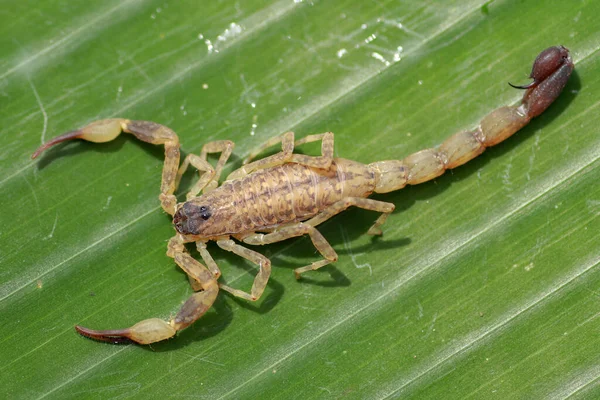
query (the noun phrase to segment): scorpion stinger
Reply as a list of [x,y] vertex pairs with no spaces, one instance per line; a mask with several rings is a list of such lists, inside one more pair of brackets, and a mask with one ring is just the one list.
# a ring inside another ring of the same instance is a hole
[[[530,89],[535,87],[557,71],[564,65],[572,64],[572,61],[570,61],[568,49],[563,46],[554,46],[542,51],[535,60],[529,77],[534,80],[530,84],[522,85],[514,85],[509,82],[510,86],[517,89]],[[566,78],[570,75],[570,71]]]
[[[154,318],[144,320],[127,329],[98,331],[77,326],[78,333],[97,340],[116,342],[132,340],[143,345],[170,338],[202,316],[212,305],[221,289],[246,300],[254,301],[260,298],[270,277],[271,263],[267,257],[242,245],[264,245],[307,234],[323,259],[293,270],[297,278],[307,271],[316,270],[337,260],[337,253],[318,230],[317,226],[352,206],[381,213],[367,234],[380,235],[382,225],[394,209],[394,204],[368,198],[373,193],[385,193],[436,178],[449,169],[458,167],[511,136],[548,108],[562,92],[574,68],[568,50],[560,45],[545,50],[535,59],[530,77],[534,80],[531,84],[515,87],[526,90],[519,105],[499,107],[484,117],[475,129],[454,134],[437,147],[419,151],[400,160],[379,161],[366,165],[355,161],[334,157],[334,135],[330,132],[308,136],[295,142],[292,131],[271,139],[250,154],[242,167],[235,171],[219,187],[218,183],[223,167],[233,151],[233,142],[226,140],[211,142],[204,145],[199,156],[190,153],[179,168],[179,139],[171,129],[153,122],[111,119],[94,122],[81,129],[58,137],[43,145],[33,154],[33,158],[56,143],[77,138],[96,142],[113,141],[122,131],[131,133],[142,141],[165,145],[165,161],[162,174],[160,200],[163,209],[172,216],[176,235],[169,241],[167,254],[187,274],[194,292],[170,321]],[[221,272],[205,246],[209,241],[257,265],[258,272],[249,292],[217,283]],[[200,171],[200,177],[189,193],[185,203],[176,204],[174,193],[183,174],[190,164]],[[292,153],[298,144],[321,141],[321,155],[316,157]],[[281,143],[282,152],[252,162],[266,148]],[[191,257],[183,245],[194,241],[204,264]],[[215,168],[207,161],[207,154],[221,153]]]

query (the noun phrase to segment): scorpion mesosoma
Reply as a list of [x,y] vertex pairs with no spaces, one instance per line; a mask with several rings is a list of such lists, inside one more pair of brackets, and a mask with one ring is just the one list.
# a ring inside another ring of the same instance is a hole
[[[381,235],[381,226],[394,208],[394,204],[367,198],[372,193],[386,193],[433,179],[481,154],[486,148],[502,142],[543,112],[561,94],[575,66],[564,46],[555,46],[542,51],[534,62],[531,74],[532,83],[522,86],[512,86],[526,91],[519,105],[498,108],[486,116],[474,130],[460,132],[450,137],[438,147],[417,152],[401,160],[381,161],[366,165],[353,161],[334,157],[334,137],[332,132],[313,135],[294,141],[294,133],[289,132],[269,140],[250,154],[244,161],[243,166],[235,171],[218,187],[221,172],[234,147],[233,141],[221,140],[205,144],[199,155],[189,154],[179,168],[179,139],[171,129],[157,123],[116,118],[96,121],[78,130],[66,133],[42,145],[31,157],[36,157],[47,148],[62,141],[79,138],[93,142],[113,141],[122,131],[132,134],[142,141],[166,146],[159,200],[164,211],[173,216],[176,235],[169,240],[167,253],[187,274],[194,292],[174,317],[167,321],[157,318],[144,320],[127,329],[115,330],[93,330],[76,325],[76,330],[84,336],[108,342],[132,341],[147,344],[170,338],[202,316],[212,305],[221,289],[241,298],[254,301],[261,297],[271,273],[271,261],[262,255],[231,240],[251,245],[264,245],[307,234],[323,259],[294,270],[297,279],[304,272],[318,269],[337,260],[337,253],[315,227],[351,206],[381,213],[367,233]],[[259,266],[250,293],[218,283],[221,272],[206,247],[208,241],[215,241],[218,246]],[[187,202],[177,203],[174,193],[183,174],[190,165],[197,169],[201,176],[187,195]],[[321,157],[293,154],[294,146],[321,140]],[[263,150],[280,142],[282,152],[251,162]],[[183,245],[194,241],[205,264],[192,258]],[[207,162],[207,154],[221,153],[215,167]]]

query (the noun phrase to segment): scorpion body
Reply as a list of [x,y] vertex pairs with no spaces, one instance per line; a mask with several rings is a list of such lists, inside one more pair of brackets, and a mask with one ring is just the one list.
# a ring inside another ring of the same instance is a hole
[[[566,48],[557,46],[546,49],[536,58],[530,76],[534,81],[529,85],[513,87],[527,89],[520,104],[498,108],[483,118],[475,129],[457,133],[435,148],[419,151],[401,160],[379,161],[367,165],[354,161],[333,157],[334,137],[332,132],[308,136],[295,142],[292,131],[271,139],[250,154],[241,168],[231,173],[219,188],[218,183],[223,168],[233,149],[233,142],[225,140],[206,143],[199,156],[190,153],[179,168],[179,141],[177,135],[167,127],[153,122],[116,119],[96,121],[81,129],[64,134],[43,145],[32,155],[33,159],[47,148],[62,141],[79,138],[95,142],[106,142],[114,139],[123,131],[134,134],[140,140],[165,146],[165,160],[159,199],[164,210],[172,215],[176,234],[169,242],[167,254],[185,271],[195,292],[169,322],[156,318],[142,321],[127,329],[98,331],[76,326],[77,331],[85,336],[104,341],[117,342],[128,340],[146,344],[170,338],[202,316],[213,305],[220,288],[242,298],[253,301],[261,297],[271,273],[271,261],[264,256],[239,244],[264,245],[308,234],[323,259],[294,270],[298,279],[304,272],[317,269],[337,260],[337,253],[315,227],[351,206],[382,213],[367,233],[381,235],[381,226],[394,208],[394,204],[367,198],[373,193],[386,193],[433,179],[481,154],[486,148],[502,142],[543,112],[561,93],[573,71],[574,65]],[[249,293],[218,283],[221,272],[205,246],[209,241],[258,265],[259,269]],[[173,194],[181,177],[190,164],[200,171],[200,178],[187,195],[187,202],[177,203]],[[316,157],[292,153],[296,145],[321,140],[321,155]],[[282,152],[251,162],[263,150],[281,142]],[[183,245],[194,241],[205,264],[192,258]],[[215,168],[208,162],[206,156],[211,153],[221,153]]]
[[[174,218],[176,229],[181,233],[197,239],[212,239],[225,235],[242,235],[248,232],[269,232],[285,224],[304,221],[316,215],[321,211],[346,198],[369,196],[375,188],[376,172],[368,166],[353,161],[342,159],[333,159],[327,170],[298,164],[290,163],[257,171],[244,177],[226,182],[215,190],[195,199],[190,200],[179,209]],[[195,218],[201,206],[210,214],[210,219]]]

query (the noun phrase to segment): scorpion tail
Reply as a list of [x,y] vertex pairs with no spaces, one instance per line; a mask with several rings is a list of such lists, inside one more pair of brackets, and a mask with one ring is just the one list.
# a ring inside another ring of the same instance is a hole
[[486,115],[474,130],[460,132],[447,139],[437,148],[426,149],[410,155],[402,160],[383,161],[370,164],[377,174],[376,193],[384,193],[400,189],[408,184],[413,185],[433,179],[441,175],[447,170],[457,167],[476,157],[486,149],[503,141],[528,124],[532,118],[539,116],[557,99],[566,85],[574,68],[568,49],[562,46],[555,46],[542,51],[534,62],[531,74],[532,83],[520,86],[510,85],[515,88],[527,89],[519,105],[501,107]]

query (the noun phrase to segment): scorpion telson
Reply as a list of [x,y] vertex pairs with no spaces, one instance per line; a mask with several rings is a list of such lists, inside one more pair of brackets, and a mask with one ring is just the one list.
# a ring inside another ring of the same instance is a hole
[[[510,86],[519,89],[527,89],[537,85],[562,67],[569,69],[568,63],[569,51],[563,46],[554,46],[542,51],[535,59],[530,77],[534,81],[526,85],[513,85],[509,83]],[[572,70],[572,65],[570,69]]]
[[[481,154],[486,148],[502,142],[543,112],[560,94],[572,73],[574,65],[566,48],[557,46],[545,50],[536,58],[530,77],[534,80],[530,84],[513,87],[527,89],[519,105],[498,108],[483,118],[477,128],[453,135],[436,148],[422,150],[401,160],[379,161],[367,165],[333,156],[333,133],[313,134],[294,142],[294,134],[289,132],[269,140],[249,155],[242,167],[231,173],[222,185],[217,186],[222,170],[234,147],[233,142],[226,140],[211,142],[204,145],[199,155],[189,154],[179,168],[179,139],[171,129],[157,123],[116,118],[93,122],[78,130],[66,133],[44,144],[33,154],[32,159],[56,143],[77,138],[95,142],[106,142],[114,139],[123,131],[134,135],[144,142],[165,145],[165,157],[159,198],[163,209],[172,216],[176,234],[169,242],[167,253],[188,276],[194,292],[174,317],[168,321],[156,318],[144,320],[127,329],[115,330],[93,330],[76,326],[78,333],[91,338],[111,342],[131,341],[146,344],[168,339],[201,317],[212,305],[221,289],[241,298],[253,301],[261,297],[271,273],[271,261],[263,255],[240,244],[264,245],[307,234],[323,258],[294,271],[298,279],[303,272],[317,269],[337,260],[337,253],[315,227],[351,206],[375,211],[381,214],[369,230],[368,234],[381,235],[381,226],[394,208],[394,204],[367,198],[372,193],[384,193],[433,179]],[[205,246],[209,241],[257,265],[259,270],[249,293],[216,282],[222,273]],[[187,195],[187,202],[177,204],[174,193],[183,174],[190,164],[200,171],[200,178]],[[293,154],[294,146],[321,140],[321,157]],[[280,153],[251,162],[263,150],[279,143],[283,146]],[[183,245],[194,241],[204,263],[191,257]],[[215,168],[207,162],[207,154],[221,153]]]

